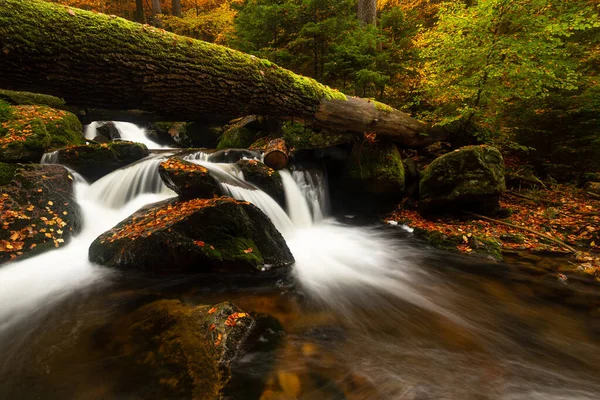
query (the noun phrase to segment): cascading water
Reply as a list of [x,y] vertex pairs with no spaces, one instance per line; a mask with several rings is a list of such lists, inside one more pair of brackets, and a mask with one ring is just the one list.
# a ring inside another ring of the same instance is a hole
[[[294,311],[283,311],[289,302],[278,287],[273,289],[273,305],[270,309],[262,295],[229,293],[224,300],[232,299],[244,309],[262,311],[280,316],[287,325],[288,346],[279,359],[272,380],[281,382],[282,376],[301,376],[303,395],[292,397],[321,399],[342,398],[340,387],[357,386],[351,398],[413,399],[438,398],[462,400],[491,399],[596,399],[600,393],[598,378],[600,343],[585,335],[589,321],[538,301],[522,276],[512,289],[507,284],[453,268],[467,264],[463,259],[454,259],[397,237],[401,231],[391,226],[348,226],[327,218],[329,206],[324,175],[308,170],[281,171],[290,216],[270,196],[244,180],[243,174],[235,164],[212,163],[206,153],[195,153],[185,157],[209,169],[227,195],[253,203],[260,208],[283,234],[296,260],[293,273],[309,307],[287,306]],[[161,183],[156,170],[162,159],[154,156],[112,173],[91,185],[77,180],[76,193],[84,215],[84,230],[64,248],[0,268],[0,398],[32,398],[53,391],[31,389],[28,365],[44,364],[44,376],[58,376],[60,390],[54,398],[86,398],[92,393],[110,393],[104,382],[93,391],[80,382],[79,369],[86,370],[88,382],[95,383],[96,367],[118,362],[97,356],[104,326],[96,321],[97,309],[73,315],[61,308],[49,322],[41,318],[64,299],[82,299],[88,289],[104,282],[108,291],[113,274],[87,261],[88,246],[93,239],[143,205],[175,195]],[[74,342],[87,323],[89,336],[83,336],[72,360],[55,361],[46,354],[60,354]],[[52,350],[30,339],[36,335],[59,336],[62,324],[70,329],[64,341],[50,342]],[[161,285],[155,290],[144,286],[140,296],[163,296]],[[118,307],[118,301],[103,295],[99,307]],[[25,326],[28,335],[9,336],[16,326]],[[192,301],[210,305],[210,296]],[[23,357],[18,369],[11,361]],[[213,301],[221,301],[219,288]],[[184,300],[188,292],[177,295]]]
[[[148,149],[167,149],[168,147],[158,144],[147,137],[145,129],[137,126],[135,124],[124,122],[119,122],[115,121],[114,124],[120,134],[122,140],[142,143],[147,146]],[[84,134],[86,139],[93,140],[96,136],[96,131],[98,126],[98,122],[92,122],[84,128]]]
[[86,192],[86,199],[99,201],[106,207],[117,209],[123,206],[141,194],[146,193],[160,194],[167,196],[173,196],[176,194],[166,186],[158,174],[158,168],[161,162],[165,160],[164,156],[151,156],[124,168],[115,171],[105,176],[94,183]]

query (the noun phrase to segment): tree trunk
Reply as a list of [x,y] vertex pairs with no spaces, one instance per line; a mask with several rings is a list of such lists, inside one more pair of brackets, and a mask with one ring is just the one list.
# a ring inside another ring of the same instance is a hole
[[152,11],[153,15],[160,14],[162,14],[161,4],[161,0],[152,0]]
[[270,141],[265,148],[263,159],[264,164],[276,170],[280,170],[286,167],[288,163],[288,149],[284,139],[280,138],[277,138]]
[[357,15],[360,22],[365,25],[376,25],[377,7],[377,0],[358,0],[358,10]]
[[172,0],[172,14],[177,17],[181,18],[182,16],[181,0]]
[[134,18],[136,22],[140,23],[144,23],[145,21],[143,5],[143,0],[136,0],[136,5],[135,16]]
[[391,137],[402,147],[422,147],[439,140],[437,135],[424,136],[427,127],[406,114],[387,106],[364,99],[350,98],[311,79],[297,75],[265,60],[220,46],[172,34],[159,29],[127,21],[121,18],[70,8],[39,0],[0,0],[0,87],[52,94],[63,97],[70,106],[114,110],[138,110],[157,113],[176,121],[195,120],[217,116],[232,118],[249,114],[304,119],[332,130],[355,132],[373,132]]

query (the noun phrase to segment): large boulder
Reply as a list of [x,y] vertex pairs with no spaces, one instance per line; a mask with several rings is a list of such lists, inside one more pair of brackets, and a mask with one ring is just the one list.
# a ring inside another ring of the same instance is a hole
[[96,138],[94,138],[95,141],[104,142],[108,141],[117,140],[121,138],[120,132],[113,121],[105,121],[103,122],[99,122],[96,131]]
[[115,142],[67,147],[58,151],[58,163],[65,165],[73,169],[90,181],[95,181],[115,170],[130,164],[143,158],[149,155],[147,147],[141,143],[122,141],[115,141]]
[[[110,366],[117,378],[112,385],[113,390],[110,394],[112,398],[177,399],[259,398],[269,371],[268,365],[273,362],[276,348],[285,336],[281,325],[274,317],[244,312],[232,303],[221,303],[214,305],[188,306],[176,300],[159,300],[141,307],[117,320],[103,330],[103,335],[109,338],[100,350],[114,363]],[[242,368],[240,361],[247,354],[252,354],[251,358],[244,360]]]
[[12,106],[0,99],[0,162],[39,162],[43,154],[65,146],[85,143],[81,124],[75,115],[67,111],[54,109],[46,106],[28,105]]
[[253,184],[276,200],[280,204],[285,204],[285,197],[282,179],[278,172],[257,160],[253,160],[243,159],[245,160],[240,160],[236,163],[240,168],[246,181]]
[[394,144],[386,143],[371,143],[367,140],[360,142],[355,142],[352,149],[350,156],[346,162],[344,173],[345,186],[350,192],[354,191],[363,192],[379,195],[400,195],[404,192],[405,180],[404,167],[401,156],[397,148]]
[[440,212],[454,212],[469,211],[487,213],[495,211],[498,207],[499,196],[505,191],[504,166],[502,155],[496,148],[490,146],[482,145],[464,147],[435,159],[422,173],[419,188],[419,207],[421,211],[433,213]]
[[63,246],[68,242],[71,236],[80,230],[80,210],[75,200],[73,189],[73,178],[64,167],[57,165],[32,165],[0,163],[0,225],[0,263],[17,260]]
[[66,102],[60,98],[54,96],[29,92],[0,89],[0,98],[10,104],[15,105],[45,105],[57,109],[67,109]]
[[158,170],[160,177],[170,189],[176,192],[182,199],[201,198],[211,198],[220,194],[221,192],[218,184],[205,167],[184,160],[178,157],[173,157],[161,163]]
[[170,200],[160,202],[138,211],[112,229],[99,236],[90,246],[89,257],[91,261],[114,268],[143,271],[160,274],[167,273],[197,273],[215,271],[259,272],[266,269],[287,266],[293,263],[294,259],[283,238],[266,215],[252,204],[235,200],[228,197],[210,199]]

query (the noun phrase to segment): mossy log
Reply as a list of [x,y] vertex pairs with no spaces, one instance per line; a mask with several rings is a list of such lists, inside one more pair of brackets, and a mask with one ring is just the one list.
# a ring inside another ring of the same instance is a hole
[[11,89],[41,92],[63,97],[69,106],[119,110],[139,110],[159,113],[174,120],[197,120],[202,117],[211,118],[215,115],[234,117],[252,114],[309,120],[329,130],[357,132],[373,132],[391,137],[399,144],[406,147],[422,147],[440,139],[436,134],[424,135],[427,127],[403,112],[370,100],[349,97],[309,78],[297,75],[268,61],[224,47],[180,36],[152,27],[135,23],[117,17],[76,9],[39,0],[0,0],[0,86]]
[[265,149],[264,156],[263,160],[265,165],[274,169],[274,170],[278,170],[282,169],[286,167],[288,163],[288,149],[284,139],[280,138],[277,138],[270,141],[267,145]]

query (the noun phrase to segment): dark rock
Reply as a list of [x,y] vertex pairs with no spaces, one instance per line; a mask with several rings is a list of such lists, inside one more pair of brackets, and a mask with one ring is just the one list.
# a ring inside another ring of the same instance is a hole
[[46,106],[28,105],[11,106],[0,99],[0,162],[39,162],[43,154],[68,145],[84,144],[85,140],[83,136],[81,124],[75,115],[67,111],[54,109]]
[[103,136],[109,140],[117,140],[121,138],[121,135],[118,129],[112,121],[107,121],[105,122],[99,122],[96,129],[97,135]]
[[219,142],[219,139],[223,132],[222,126],[218,124],[204,124],[196,122],[187,123],[186,134],[187,142],[190,146],[195,147],[216,148]]
[[[190,307],[176,300],[160,300],[146,305],[120,318],[108,328],[111,339],[101,350],[115,360],[116,377],[121,377],[114,385],[115,392],[110,394],[115,398],[174,399],[202,399],[235,398],[259,398],[264,386],[270,365],[274,359],[274,351],[282,341],[284,333],[280,323],[272,317],[242,311],[231,303]],[[238,365],[239,360],[247,353],[252,353],[252,359],[259,358],[262,365]],[[250,379],[243,372],[243,368],[261,368],[265,371],[260,374],[254,373]],[[256,357],[258,353],[267,357]]]
[[233,163],[244,158],[252,159],[253,158],[260,158],[261,154],[259,153],[261,152],[244,149],[226,149],[220,150],[214,152],[210,155],[208,161],[216,163]]
[[29,165],[0,163],[0,212],[2,229],[0,229],[0,263],[32,256],[65,245],[73,235],[80,230],[80,210],[75,200],[73,189],[73,178],[64,167],[57,165]]
[[186,161],[177,157],[173,157],[168,160],[161,163],[158,170],[160,176],[167,186],[178,194],[182,199],[201,198],[211,198],[220,194],[220,190],[218,184],[205,167]]
[[419,189],[419,206],[422,212],[453,212],[470,211],[484,213],[490,213],[497,210],[499,197],[505,189],[504,170],[502,155],[496,148],[488,146],[467,146],[444,155],[433,161],[422,173]]
[[404,192],[405,181],[404,166],[399,152],[395,145],[384,143],[371,143],[364,141],[355,143],[350,156],[346,163],[344,174],[344,178],[349,191],[356,191],[365,192],[373,194],[389,194],[400,195]]
[[406,187],[405,190],[408,195],[413,196],[418,195],[419,179],[419,169],[417,164],[414,160],[410,158],[405,158],[403,162],[405,174],[405,183]]
[[69,147],[59,150],[58,155],[58,162],[67,166],[73,169],[90,181],[95,181],[115,170],[130,164],[143,158],[149,155],[148,149],[144,144],[124,141],[115,141],[110,143],[75,146]]
[[185,122],[155,122],[150,124],[146,130],[146,136],[151,140],[164,145],[178,145],[186,147],[190,147],[194,144],[188,139],[187,132],[187,128],[188,124]]
[[212,271],[228,272],[232,271],[247,272],[261,272],[267,267],[277,268],[289,265],[295,261],[283,238],[266,215],[252,204],[231,199],[227,197],[209,199],[169,200],[152,205],[138,211],[112,229],[99,236],[90,246],[89,255],[91,261],[114,268],[145,271],[155,273],[198,273]]
[[262,121],[258,116],[250,115],[237,120],[232,124],[226,128],[220,138],[217,149],[242,148],[247,148],[254,143],[257,138],[265,135],[261,133]]
[[245,180],[253,184],[273,198],[280,204],[285,204],[285,196],[281,177],[278,172],[259,161],[255,160],[240,160],[236,163],[240,168],[244,175]]

